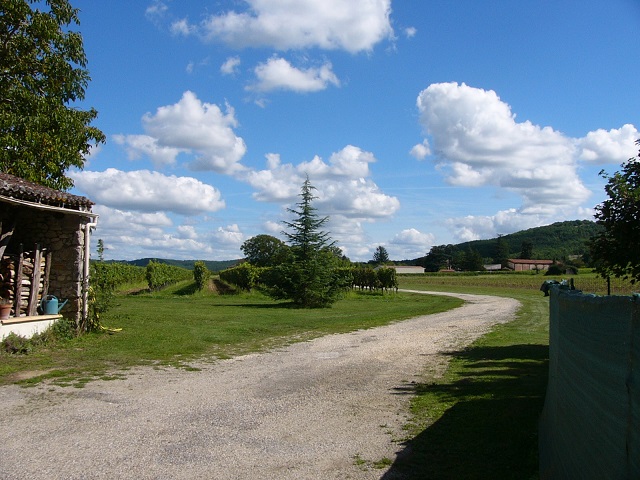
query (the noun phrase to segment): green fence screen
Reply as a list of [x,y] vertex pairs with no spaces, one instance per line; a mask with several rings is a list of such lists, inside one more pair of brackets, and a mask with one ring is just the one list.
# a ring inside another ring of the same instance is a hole
[[550,300],[550,317],[549,382],[540,425],[540,479],[640,479],[640,299],[637,295],[627,296],[595,296],[556,287],[552,289]]

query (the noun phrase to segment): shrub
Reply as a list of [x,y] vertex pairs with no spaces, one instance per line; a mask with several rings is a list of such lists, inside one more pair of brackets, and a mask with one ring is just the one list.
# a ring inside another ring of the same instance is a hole
[[23,355],[30,354],[36,347],[49,345],[70,340],[75,337],[76,333],[75,328],[75,323],[71,320],[63,318],[55,322],[44,331],[35,334],[30,338],[13,333],[8,334],[0,343],[1,351],[11,354]]
[[397,290],[398,288],[397,271],[393,268],[379,268],[376,272],[379,284],[381,288],[386,290],[393,289]]
[[560,265],[556,264],[551,264],[545,274],[545,276],[555,276],[562,275],[564,274],[564,270]]
[[100,262],[91,264],[89,283],[88,301],[89,305],[88,312],[88,317],[85,325],[80,326],[80,331],[94,331],[99,329],[101,315],[107,311],[113,302],[115,296],[114,292],[118,283],[121,279],[118,272],[117,267],[113,267],[114,264],[108,264]]
[[267,267],[256,267],[248,263],[243,263],[240,265],[224,270],[220,274],[220,279],[225,282],[233,285],[243,290],[249,291],[253,288],[257,286],[260,281],[261,276]]
[[62,318],[53,323],[50,328],[52,336],[57,340],[69,340],[73,339],[76,335],[75,322],[69,319]]
[[167,286],[190,278],[192,274],[189,270],[179,267],[158,262],[150,261],[146,268],[146,277],[150,290],[159,290]]
[[378,277],[375,270],[369,266],[364,268],[355,268],[353,274],[354,282],[353,280],[354,287],[357,287],[361,289],[366,289],[373,290],[377,289],[380,285]]
[[23,336],[10,332],[2,341],[2,350],[7,353],[14,354],[27,354],[31,351],[32,347],[30,340]]
[[196,261],[194,265],[194,269],[193,273],[194,277],[198,290],[203,290],[208,284],[211,274],[207,268],[205,263],[201,261]]

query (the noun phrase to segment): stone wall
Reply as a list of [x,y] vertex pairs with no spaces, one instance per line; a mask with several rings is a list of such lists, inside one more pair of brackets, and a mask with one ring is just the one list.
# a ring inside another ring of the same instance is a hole
[[51,252],[50,278],[48,293],[68,302],[61,312],[66,317],[80,322],[82,314],[82,289],[84,270],[84,247],[85,237],[83,225],[89,222],[90,218],[86,216],[12,205],[0,202],[0,218],[5,232],[15,219],[16,227],[4,254],[17,254],[21,244],[25,252],[34,250],[36,244]]

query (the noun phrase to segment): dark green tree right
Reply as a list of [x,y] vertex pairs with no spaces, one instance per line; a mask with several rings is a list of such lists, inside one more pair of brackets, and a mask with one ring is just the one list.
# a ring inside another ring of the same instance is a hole
[[[633,284],[640,279],[640,220],[640,155],[631,158],[625,163],[621,165],[622,169],[611,176],[602,171],[600,175],[607,179],[605,189],[608,199],[595,207],[595,213],[596,223],[604,228],[602,232],[593,237],[590,243],[591,255],[596,266],[596,271],[605,278],[611,275],[630,280]],[[640,139],[635,143],[640,146]]]

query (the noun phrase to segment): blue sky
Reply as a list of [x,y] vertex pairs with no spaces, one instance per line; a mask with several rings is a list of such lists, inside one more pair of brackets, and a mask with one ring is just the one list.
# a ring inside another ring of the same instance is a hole
[[268,234],[279,237],[307,174],[316,189],[318,214],[331,217],[326,228],[351,260],[368,261],[379,244],[385,247],[393,260],[422,257],[434,245],[481,239],[564,220],[592,219],[593,207],[605,199],[600,169],[612,172],[637,152],[639,98],[637,94],[640,6],[637,0],[582,1],[382,0],[192,0],[185,2],[166,0],[96,2],[76,0],[91,78],[82,107],[95,107],[100,114],[95,124],[107,135],[107,143],[94,150],[82,171],[70,172],[76,184],[72,192],[91,198],[100,217],[94,238],[104,239],[106,259],[165,258],[218,260],[241,258],[240,245],[253,235]]

